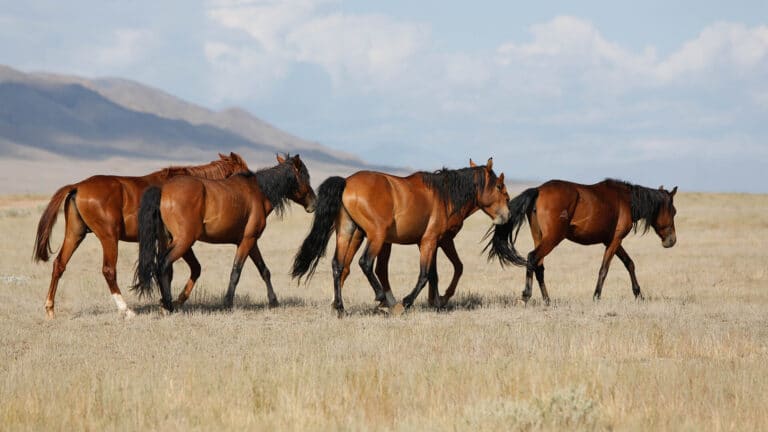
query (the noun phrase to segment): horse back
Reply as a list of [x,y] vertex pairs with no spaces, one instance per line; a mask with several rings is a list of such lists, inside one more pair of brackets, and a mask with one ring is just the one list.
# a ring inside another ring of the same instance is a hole
[[581,244],[609,243],[618,231],[623,231],[629,211],[629,207],[621,193],[604,182],[588,185],[556,180],[545,183],[539,187],[539,194],[536,206],[536,216],[543,231],[561,232],[563,237]]

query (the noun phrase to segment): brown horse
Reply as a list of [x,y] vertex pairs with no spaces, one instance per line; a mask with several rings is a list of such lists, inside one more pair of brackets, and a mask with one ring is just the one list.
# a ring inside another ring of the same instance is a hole
[[[226,306],[232,307],[236,288],[245,259],[250,256],[266,284],[270,307],[278,306],[278,302],[272,287],[270,272],[263,260],[257,242],[266,227],[267,216],[274,210],[281,215],[288,199],[303,206],[308,213],[314,211],[316,197],[311,185],[308,171],[298,155],[284,158],[278,155],[278,166],[253,172],[242,173],[223,180],[210,180],[192,177],[178,177],[161,186],[149,188],[142,197],[139,216],[139,256],[133,286],[141,294],[150,294],[154,280],[160,287],[163,307],[169,311],[174,309],[170,290],[173,263],[189,253],[194,242],[198,240],[210,243],[237,244],[237,248],[225,300]],[[183,304],[190,294],[191,286],[178,297],[177,304]]]
[[[661,240],[664,248],[672,247],[676,242],[674,219],[676,212],[673,202],[677,187],[667,192],[662,186],[657,190],[616,180],[609,179],[593,185],[584,185],[558,180],[552,180],[536,188],[528,189],[509,202],[510,220],[506,224],[497,226],[492,239],[487,246],[490,250],[489,258],[498,257],[501,262],[527,266],[526,285],[521,298],[526,302],[531,298],[532,274],[535,273],[545,304],[550,302],[545,283],[543,260],[564,238],[585,245],[602,243],[606,246],[593,298],[599,299],[612,257],[617,255],[629,272],[635,298],[643,299],[636,277],[634,263],[620,243],[640,223],[644,224],[643,234],[652,226]],[[525,260],[514,249],[514,242],[526,216],[527,217],[535,246]]]
[[[318,207],[311,230],[295,257],[292,274],[294,278],[312,274],[324,253],[332,232],[336,230],[336,248],[333,260],[334,296],[333,306],[340,317],[345,313],[341,291],[350,270],[350,264],[364,238],[368,236],[368,243],[359,263],[374,291],[377,300],[397,312],[402,311],[402,306],[410,307],[432,274],[437,246],[454,253],[453,239],[462,226],[464,219],[480,208],[498,224],[504,223],[509,215],[507,204],[509,199],[502,174],[497,178],[492,169],[492,159],[484,166],[452,170],[444,169],[435,173],[417,172],[405,178],[371,171],[360,171],[347,178],[330,177],[319,188]],[[399,307],[395,308],[396,303],[390,290],[384,288],[381,278],[386,278],[386,268],[377,276],[373,270],[375,258],[388,260],[390,243],[405,244],[417,244],[420,249],[420,273],[415,287]]]
[[[239,155],[231,152],[229,156],[219,154],[220,159],[201,166],[169,167],[141,177],[101,175],[93,176],[81,182],[61,187],[53,196],[39,220],[33,257],[36,262],[47,261],[52,253],[50,242],[52,228],[56,221],[60,207],[64,202],[65,232],[63,244],[53,264],[52,276],[45,306],[48,319],[54,318],[54,300],[58,284],[67,264],[87,233],[93,232],[101,243],[103,251],[103,263],[102,272],[119,312],[129,317],[135,314],[126,306],[116,281],[116,265],[118,254],[118,240],[137,242],[138,228],[137,218],[140,196],[150,186],[159,185],[178,175],[190,175],[205,178],[222,179],[238,172],[247,171],[249,167]],[[190,266],[191,276],[187,284],[190,290],[200,272],[200,265],[191,249],[185,259]]]

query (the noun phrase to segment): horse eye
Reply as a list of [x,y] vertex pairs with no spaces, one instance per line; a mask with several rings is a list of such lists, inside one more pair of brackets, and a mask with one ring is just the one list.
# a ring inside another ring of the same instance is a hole
[[503,187],[503,185],[500,185],[500,184],[496,186],[497,190],[501,191]]

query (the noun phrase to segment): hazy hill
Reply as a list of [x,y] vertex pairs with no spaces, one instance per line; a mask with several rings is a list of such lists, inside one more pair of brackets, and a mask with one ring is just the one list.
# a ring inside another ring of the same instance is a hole
[[352,167],[365,166],[361,160],[349,154],[332,150],[317,143],[301,139],[278,129],[243,110],[235,108],[216,112],[182,100],[159,90],[128,80],[112,78],[91,80],[79,77],[48,74],[28,74],[0,65],[0,154],[7,156],[29,155],[28,148],[76,158],[100,159],[117,156],[157,159],[182,158],[186,160],[209,160],[215,151],[239,151],[250,160],[263,160],[278,152],[299,152],[308,160]]

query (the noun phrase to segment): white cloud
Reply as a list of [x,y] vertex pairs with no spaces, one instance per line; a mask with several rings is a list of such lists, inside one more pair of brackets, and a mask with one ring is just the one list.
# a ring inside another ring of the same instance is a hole
[[[230,55],[239,53],[267,57],[272,62],[298,63],[302,62],[318,65],[328,74],[336,85],[351,81],[368,90],[380,90],[402,77],[415,56],[424,50],[429,41],[429,29],[426,25],[398,21],[383,15],[369,14],[347,14],[336,12],[324,12],[323,6],[332,2],[321,0],[301,0],[294,2],[258,1],[244,3],[232,2],[217,2],[208,9],[207,16],[215,25],[247,35],[254,48],[247,50],[230,49]],[[240,64],[246,67],[257,67],[267,62],[241,60]],[[217,61],[222,57],[207,55],[208,61],[218,68]],[[219,40],[216,45],[224,44]],[[258,70],[256,75],[263,76]]]
[[718,23],[705,28],[698,37],[685,43],[679,50],[673,53],[666,59],[655,66],[655,74],[661,81],[669,81],[686,79],[709,72],[718,73],[724,72],[739,75],[759,72],[765,75],[768,64],[768,26],[749,28],[742,24],[732,23]]

